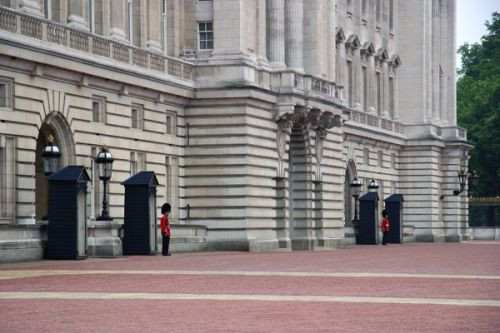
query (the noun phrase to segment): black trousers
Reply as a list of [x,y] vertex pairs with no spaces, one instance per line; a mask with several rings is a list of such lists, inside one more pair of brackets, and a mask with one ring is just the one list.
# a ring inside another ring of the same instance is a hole
[[162,254],[165,255],[169,254],[169,246],[170,236],[167,236],[163,235],[162,238]]
[[387,242],[386,242],[389,232],[384,231],[383,234],[382,241],[382,245],[386,245]]

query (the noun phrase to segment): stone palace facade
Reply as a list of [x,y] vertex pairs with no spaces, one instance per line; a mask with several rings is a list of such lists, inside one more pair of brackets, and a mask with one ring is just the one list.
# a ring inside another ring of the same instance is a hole
[[[188,249],[190,243],[204,249],[263,251],[334,248],[355,242],[352,224],[354,204],[349,184],[355,177],[363,181],[363,194],[371,178],[379,182],[379,197],[384,198],[395,193],[404,194],[404,232],[406,241],[458,241],[469,238],[466,194],[453,195],[459,169],[467,167],[469,146],[464,129],[456,125],[455,50],[456,1],[452,0],[0,0],[0,257],[40,258],[47,223],[40,220],[47,212],[47,187],[40,154],[51,133],[62,153],[60,165],[85,165],[91,178],[88,200],[89,254],[121,253],[117,228],[123,221],[124,189],[120,183],[140,170],[154,171],[160,184],[157,189],[158,208],[165,201],[172,203],[173,247]],[[114,222],[95,222],[102,206],[102,187],[92,161],[104,143],[115,158],[109,190],[110,213]]]

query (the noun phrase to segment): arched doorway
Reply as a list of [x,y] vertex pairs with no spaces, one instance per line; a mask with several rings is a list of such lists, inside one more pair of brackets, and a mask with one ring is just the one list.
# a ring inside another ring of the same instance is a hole
[[41,220],[43,217],[47,216],[48,210],[48,183],[46,179],[43,167],[42,152],[43,148],[48,144],[48,136],[53,135],[55,144],[60,148],[61,156],[59,163],[59,168],[69,165],[75,164],[75,147],[73,137],[68,123],[62,114],[55,112],[51,112],[46,118],[40,128],[37,140],[35,163],[35,216],[37,221]]
[[348,226],[352,225],[352,221],[354,217],[354,204],[352,194],[353,194],[350,185],[356,176],[357,178],[356,171],[356,167],[354,162],[352,159],[348,161],[345,174],[344,193],[344,205],[345,225]]
[[300,122],[296,122],[292,130],[290,137],[289,164],[289,228],[292,245],[292,250],[309,249],[311,245],[309,241],[311,238],[311,229],[309,225],[311,222],[311,203],[312,197],[310,163],[309,145],[307,139],[307,129],[303,128]]

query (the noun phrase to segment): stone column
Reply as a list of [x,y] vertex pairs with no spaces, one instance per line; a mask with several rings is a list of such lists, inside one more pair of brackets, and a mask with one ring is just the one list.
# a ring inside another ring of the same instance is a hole
[[267,50],[268,58],[272,67],[279,68],[285,68],[285,49],[284,4],[284,0],[267,0]]
[[110,9],[111,7],[110,14],[111,18],[110,23],[111,27],[110,32],[110,38],[120,41],[128,43],[125,31],[126,29],[126,24],[125,15],[127,2],[123,1],[111,0],[110,3]]
[[87,21],[88,11],[88,0],[83,1],[79,0],[68,0],[68,16],[67,18],[68,26],[83,30],[89,30],[89,26]]
[[286,46],[285,48],[286,64],[289,68],[292,68],[302,72],[303,70],[303,0],[286,0],[285,5],[285,22]]
[[24,12],[33,15],[40,16],[44,16],[42,9],[42,4],[41,6],[40,0],[19,0],[19,9]]
[[328,47],[328,53],[327,57],[328,61],[328,79],[332,81],[336,81],[336,37],[335,31],[336,23],[335,4],[335,0],[329,0],[327,8],[328,8],[328,29],[327,33]]
[[161,53],[162,51],[161,37],[162,17],[162,7],[161,0],[148,0],[147,3],[147,35],[146,48],[147,48],[153,51]]

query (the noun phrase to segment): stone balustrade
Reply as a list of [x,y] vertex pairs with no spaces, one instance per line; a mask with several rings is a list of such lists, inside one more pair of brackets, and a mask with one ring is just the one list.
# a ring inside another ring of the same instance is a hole
[[76,29],[42,18],[32,16],[3,7],[0,7],[0,30],[6,31],[17,34],[56,44],[76,50],[111,59],[121,62],[157,71],[183,79],[189,80],[193,80],[193,64],[177,59],[152,52],[123,43],[111,40],[107,38]]
[[405,130],[404,125],[399,122],[384,118],[364,112],[357,111],[353,110],[349,110],[349,120],[358,123],[366,125],[373,127],[379,128],[400,134],[405,134],[404,128]]

